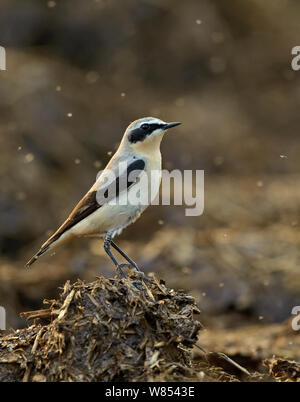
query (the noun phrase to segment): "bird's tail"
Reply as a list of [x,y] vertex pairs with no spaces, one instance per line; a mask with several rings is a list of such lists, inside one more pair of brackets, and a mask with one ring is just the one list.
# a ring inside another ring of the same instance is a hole
[[27,262],[25,266],[28,267],[29,267],[42,255],[47,252],[52,244],[55,240],[54,238],[51,238],[43,244],[38,252]]
[[24,266],[29,267],[43,254],[49,249],[47,248],[41,248],[26,264],[26,265]]

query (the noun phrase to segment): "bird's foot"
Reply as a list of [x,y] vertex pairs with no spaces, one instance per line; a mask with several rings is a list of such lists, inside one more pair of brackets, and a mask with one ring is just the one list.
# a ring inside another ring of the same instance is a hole
[[138,264],[132,263],[134,264],[124,264],[122,265],[126,265],[133,268],[138,275],[142,277],[140,278],[148,282],[152,282],[154,281],[150,278],[146,277],[143,271],[141,271],[137,265]]
[[147,277],[144,272],[140,270],[136,264],[134,265],[128,264],[134,269],[136,274],[142,278],[140,279],[144,279],[142,280],[149,282],[153,282],[153,280],[152,279]]
[[[133,268],[136,274],[143,280],[147,282],[153,282],[153,280],[152,279],[145,276],[144,272],[141,271],[135,263],[135,265],[131,264],[124,263],[118,265],[117,268],[121,278],[125,278],[126,279],[127,277],[123,270],[123,268]],[[137,281],[133,281],[134,284],[137,289],[142,290],[142,286],[141,282]]]

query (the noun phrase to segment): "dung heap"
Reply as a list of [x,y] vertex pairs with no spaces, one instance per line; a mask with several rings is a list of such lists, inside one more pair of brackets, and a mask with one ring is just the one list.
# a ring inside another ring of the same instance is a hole
[[191,349],[197,340],[197,334],[201,326],[194,318],[192,313],[200,313],[191,296],[167,288],[164,283],[157,281],[142,283],[142,289],[138,290],[132,279],[107,279],[100,276],[95,282],[87,284],[79,280],[75,284],[66,283],[58,300],[44,301],[50,305],[47,309],[22,314],[29,320],[34,318],[34,325],[0,336],[0,381],[149,381],[153,380],[172,381],[187,379],[192,376],[191,359]]

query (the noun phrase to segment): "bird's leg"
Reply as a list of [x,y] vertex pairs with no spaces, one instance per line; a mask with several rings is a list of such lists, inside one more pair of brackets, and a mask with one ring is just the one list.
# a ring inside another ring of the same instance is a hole
[[147,281],[152,281],[152,280],[146,277],[144,273],[140,270],[136,263],[118,246],[111,240],[110,245],[118,251],[120,255],[124,257],[134,269],[137,272],[141,274],[142,274],[143,279]]
[[112,242],[112,238],[111,234],[107,233],[104,240],[104,249],[113,262],[123,278],[126,278],[126,276],[122,269],[122,265],[119,264],[111,251],[110,247]]
[[140,272],[141,272],[136,263],[118,246],[112,240],[110,245],[118,251],[120,255],[124,257],[134,269],[135,271]]

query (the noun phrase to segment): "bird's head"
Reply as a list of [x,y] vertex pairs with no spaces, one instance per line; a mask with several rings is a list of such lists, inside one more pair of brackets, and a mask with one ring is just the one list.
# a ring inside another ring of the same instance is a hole
[[157,143],[159,145],[162,138],[166,131],[171,128],[181,124],[180,122],[167,123],[157,118],[151,117],[146,117],[137,120],[131,123],[128,127],[125,133],[126,141],[133,149],[141,149],[151,147],[155,147]]

